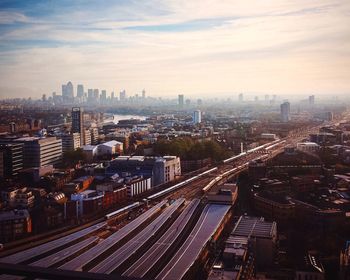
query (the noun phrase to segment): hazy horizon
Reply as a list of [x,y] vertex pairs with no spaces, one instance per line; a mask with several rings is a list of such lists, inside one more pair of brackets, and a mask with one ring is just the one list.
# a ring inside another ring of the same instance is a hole
[[232,92],[231,99],[240,92],[248,93],[306,96],[311,94],[329,96],[349,94],[350,44],[350,2],[333,0],[319,1],[280,1],[276,3],[257,1],[159,1],[155,0],[145,1],[0,1],[0,98],[27,97],[39,98],[43,94],[50,95],[54,91],[60,94],[62,84],[72,81],[76,90],[76,84],[83,84],[86,92],[88,88],[106,89],[108,93],[125,89],[129,95],[140,94],[144,87],[150,96],[176,98],[178,93],[187,96],[211,98],[228,96]]

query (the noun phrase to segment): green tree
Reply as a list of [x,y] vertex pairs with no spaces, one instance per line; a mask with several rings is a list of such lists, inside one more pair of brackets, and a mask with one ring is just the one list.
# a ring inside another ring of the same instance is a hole
[[72,151],[68,151],[63,154],[63,165],[67,167],[72,167],[79,163],[80,161],[84,161],[85,160],[85,156],[82,149],[80,148],[76,149],[78,150]]

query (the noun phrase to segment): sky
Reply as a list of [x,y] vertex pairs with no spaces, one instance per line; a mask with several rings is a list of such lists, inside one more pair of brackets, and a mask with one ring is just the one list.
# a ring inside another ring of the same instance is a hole
[[129,95],[140,93],[144,87],[148,95],[168,97],[184,94],[188,96],[215,97],[240,93],[253,93],[287,95],[327,95],[350,94],[350,0],[344,0],[176,0],[108,0],[92,1],[88,0],[32,1],[0,0],[0,98],[5,98],[50,95],[54,91],[60,94],[62,84],[72,80],[73,85],[83,84],[85,89],[96,88],[118,92],[124,88]]

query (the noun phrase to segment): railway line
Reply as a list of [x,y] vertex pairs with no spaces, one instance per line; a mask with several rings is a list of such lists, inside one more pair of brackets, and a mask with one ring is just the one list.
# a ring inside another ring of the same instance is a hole
[[131,277],[136,277],[140,278],[145,276],[153,267],[155,265],[166,255],[167,251],[174,242],[179,236],[183,230],[189,222],[194,212],[197,208],[200,202],[200,199],[194,199],[189,203],[176,220],[162,237],[140,258],[127,269],[123,274],[123,275]]
[[[15,264],[28,264],[32,266],[47,267],[55,267],[59,265],[60,270],[89,271],[97,273],[112,273],[117,271],[128,276],[136,276],[145,275],[149,270],[144,268],[149,266],[150,260],[159,259],[180,233],[192,215],[195,208],[184,207],[184,211],[174,220],[172,216],[184,204],[186,199],[200,198],[216,184],[233,176],[246,169],[250,160],[267,159],[287,144],[285,138],[260,146],[241,154],[222,161],[219,165],[151,195],[146,198],[106,215],[104,221],[85,229],[66,236],[0,259],[0,262]],[[228,209],[221,207],[217,209],[207,205],[192,231],[183,245],[178,251],[178,261],[169,261],[169,270],[165,273],[166,269],[158,274],[157,279],[171,279],[171,275],[183,275],[193,263],[202,248],[216,229]],[[107,237],[100,240],[97,236],[99,231],[107,229],[107,225],[121,214],[149,206],[151,208]],[[151,251],[146,249],[144,261],[137,259],[130,267],[125,265],[130,259],[135,258],[135,253],[139,251],[152,241],[152,237],[162,229],[167,222],[171,223],[165,233],[160,236],[160,242],[156,242],[150,245]],[[167,206],[168,200],[175,201]],[[193,238],[198,238],[199,243]],[[195,204],[200,202],[190,202]]]

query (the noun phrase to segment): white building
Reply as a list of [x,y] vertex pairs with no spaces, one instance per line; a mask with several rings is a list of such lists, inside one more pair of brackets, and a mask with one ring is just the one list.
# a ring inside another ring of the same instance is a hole
[[128,197],[133,197],[141,194],[151,189],[152,185],[152,181],[151,178],[144,178],[141,176],[135,176],[137,177],[127,178],[126,179],[127,191]]
[[319,151],[320,147],[317,143],[311,142],[304,142],[300,143],[297,143],[297,149],[301,151],[313,153],[317,153]]
[[180,158],[175,156],[163,156],[165,157],[156,158],[154,168],[154,181],[153,185],[155,186],[157,185],[166,183],[171,181],[175,179],[179,176],[181,175],[181,167]]
[[117,154],[121,154],[123,151],[123,143],[113,140],[111,141],[110,141],[97,145],[98,149],[97,154],[99,156],[107,156]]
[[201,111],[199,110],[195,110],[193,114],[193,122],[194,124],[198,124],[201,123]]

